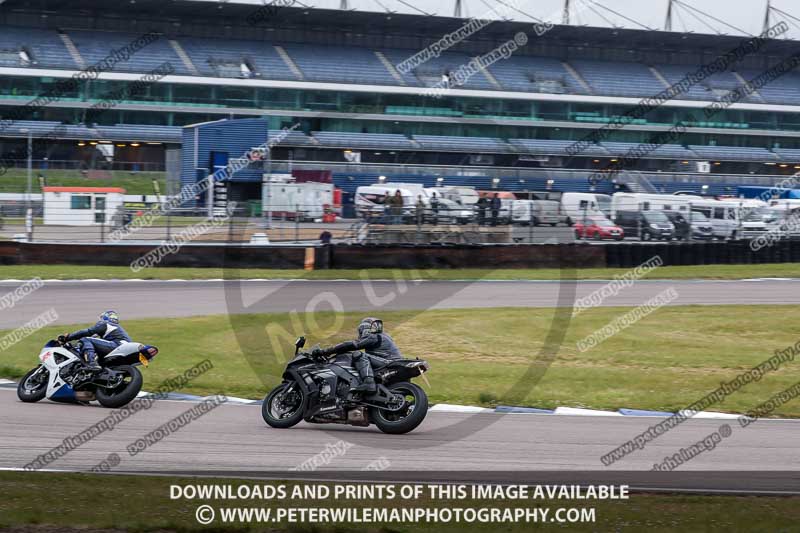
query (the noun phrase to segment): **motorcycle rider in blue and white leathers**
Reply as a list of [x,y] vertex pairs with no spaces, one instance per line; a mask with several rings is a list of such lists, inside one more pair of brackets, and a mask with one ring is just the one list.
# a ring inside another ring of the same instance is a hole
[[102,370],[97,361],[97,355],[106,355],[112,351],[124,342],[131,342],[131,338],[119,324],[119,315],[114,311],[110,310],[101,314],[97,323],[93,326],[85,329],[59,336],[58,341],[62,343],[80,339],[80,350],[86,361],[89,369],[96,372]]

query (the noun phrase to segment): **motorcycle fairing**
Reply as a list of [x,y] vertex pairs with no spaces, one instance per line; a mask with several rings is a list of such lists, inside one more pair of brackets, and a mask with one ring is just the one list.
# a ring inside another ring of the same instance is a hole
[[141,344],[136,342],[123,342],[115,349],[101,358],[101,362],[102,366],[133,365],[141,364],[140,356],[144,356],[148,362],[157,355],[158,351],[154,346]]
[[348,390],[357,384],[359,379],[354,369],[349,370],[334,363],[323,365],[316,363],[309,363],[310,360],[304,357],[298,357],[293,360],[283,375],[284,379],[293,380],[301,386],[309,399],[304,418],[312,417],[318,413],[333,410],[337,405],[337,391],[341,384],[345,383]]
[[75,395],[71,385],[65,382],[61,376],[61,369],[76,362],[83,362],[78,356],[69,350],[58,345],[54,346],[49,343],[44,346],[39,355],[39,358],[43,366],[47,369],[49,374],[46,393],[46,398],[54,401],[71,402],[76,401]]

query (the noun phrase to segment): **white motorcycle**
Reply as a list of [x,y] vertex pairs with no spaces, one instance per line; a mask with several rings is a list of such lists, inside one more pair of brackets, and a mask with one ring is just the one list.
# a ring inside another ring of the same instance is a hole
[[56,402],[85,403],[96,399],[103,407],[116,408],[124,406],[135,398],[141,390],[143,378],[136,365],[148,366],[150,360],[157,355],[158,351],[156,347],[133,342],[124,342],[106,356],[97,356],[101,371],[95,373],[87,368],[77,346],[69,342],[61,344],[55,340],[50,340],[39,353],[41,364],[27,373],[20,381],[17,390],[19,399],[24,402],[36,402],[46,398]]

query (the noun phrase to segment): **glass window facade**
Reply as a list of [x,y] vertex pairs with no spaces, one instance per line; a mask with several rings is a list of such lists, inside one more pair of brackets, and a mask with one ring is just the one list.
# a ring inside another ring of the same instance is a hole
[[[304,131],[327,130],[337,131],[555,139],[578,139],[616,117],[624,116],[631,107],[627,105],[572,102],[552,102],[509,99],[460,97],[424,98],[418,95],[386,94],[374,92],[356,92],[156,83],[145,86],[134,92],[127,90],[131,82],[100,80],[82,82],[75,91],[63,95],[60,101],[96,103],[113,94],[125,94],[123,101],[115,107],[87,116],[85,110],[60,106],[58,101],[31,112],[30,120],[55,120],[71,123],[89,122],[108,125],[120,123],[180,126],[220,118],[254,116],[249,114],[235,113],[235,109],[286,111],[285,115],[276,119],[276,128],[281,122],[301,120]],[[691,126],[724,129],[731,134],[685,134],[681,140],[681,144],[707,144],[712,141],[731,146],[752,146],[800,148],[800,142],[790,137],[746,134],[748,130],[800,131],[800,114],[725,109],[707,118],[701,109],[689,109],[666,104],[653,110],[634,124],[671,126],[681,120]],[[0,76],[0,99],[24,103],[46,93],[59,80],[45,77]],[[294,119],[291,111],[339,113],[365,113],[386,115],[386,121],[343,118]],[[645,142],[653,133],[624,128],[613,132],[607,140],[625,142]],[[519,124],[456,124],[436,121],[437,117],[457,117],[509,122],[515,120],[526,121]],[[129,104],[160,104],[164,111],[135,111],[124,109]],[[555,120],[566,124],[557,126],[535,123]],[[10,101],[0,107],[3,115],[11,109]]]

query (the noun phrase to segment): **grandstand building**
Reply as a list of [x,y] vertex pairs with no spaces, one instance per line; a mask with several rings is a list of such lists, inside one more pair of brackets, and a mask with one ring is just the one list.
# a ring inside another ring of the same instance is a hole
[[[644,24],[611,8],[612,0],[559,1],[554,21],[502,1],[497,7],[507,12],[477,29],[466,15],[466,0],[456,0],[440,13],[430,14],[424,4],[404,10],[350,9],[346,0],[317,8],[298,1],[278,0],[267,6],[253,1],[141,0],[123,3],[6,0],[0,7],[0,144],[4,160],[20,162],[26,158],[26,137],[34,137],[34,160],[106,161],[102,145],[114,146],[114,161],[163,166],[167,152],[182,147],[184,126],[224,119],[264,118],[267,138],[279,137],[282,128],[295,128],[270,149],[269,170],[332,169],[335,183],[347,192],[382,175],[389,180],[473,184],[480,188],[588,190],[688,190],[721,194],[740,184],[767,184],[800,170],[800,76],[795,72],[796,32],[800,18],[768,3],[752,13],[760,27],[728,35],[687,31],[678,20],[691,9],[682,1],[664,0],[661,25]],[[246,199],[257,191],[258,172],[230,177],[230,198]],[[594,12],[629,20],[627,24],[580,25],[581,16]],[[424,54],[445,35],[470,33],[434,54]],[[668,90],[672,96],[635,114],[630,111]],[[713,31],[726,22],[717,14],[700,12]],[[701,70],[743,48],[721,69]],[[465,66],[482,57],[482,66],[465,76]],[[706,74],[675,90],[688,73]],[[476,2],[468,13],[475,18],[485,9]],[[608,180],[600,170],[619,168]]]

